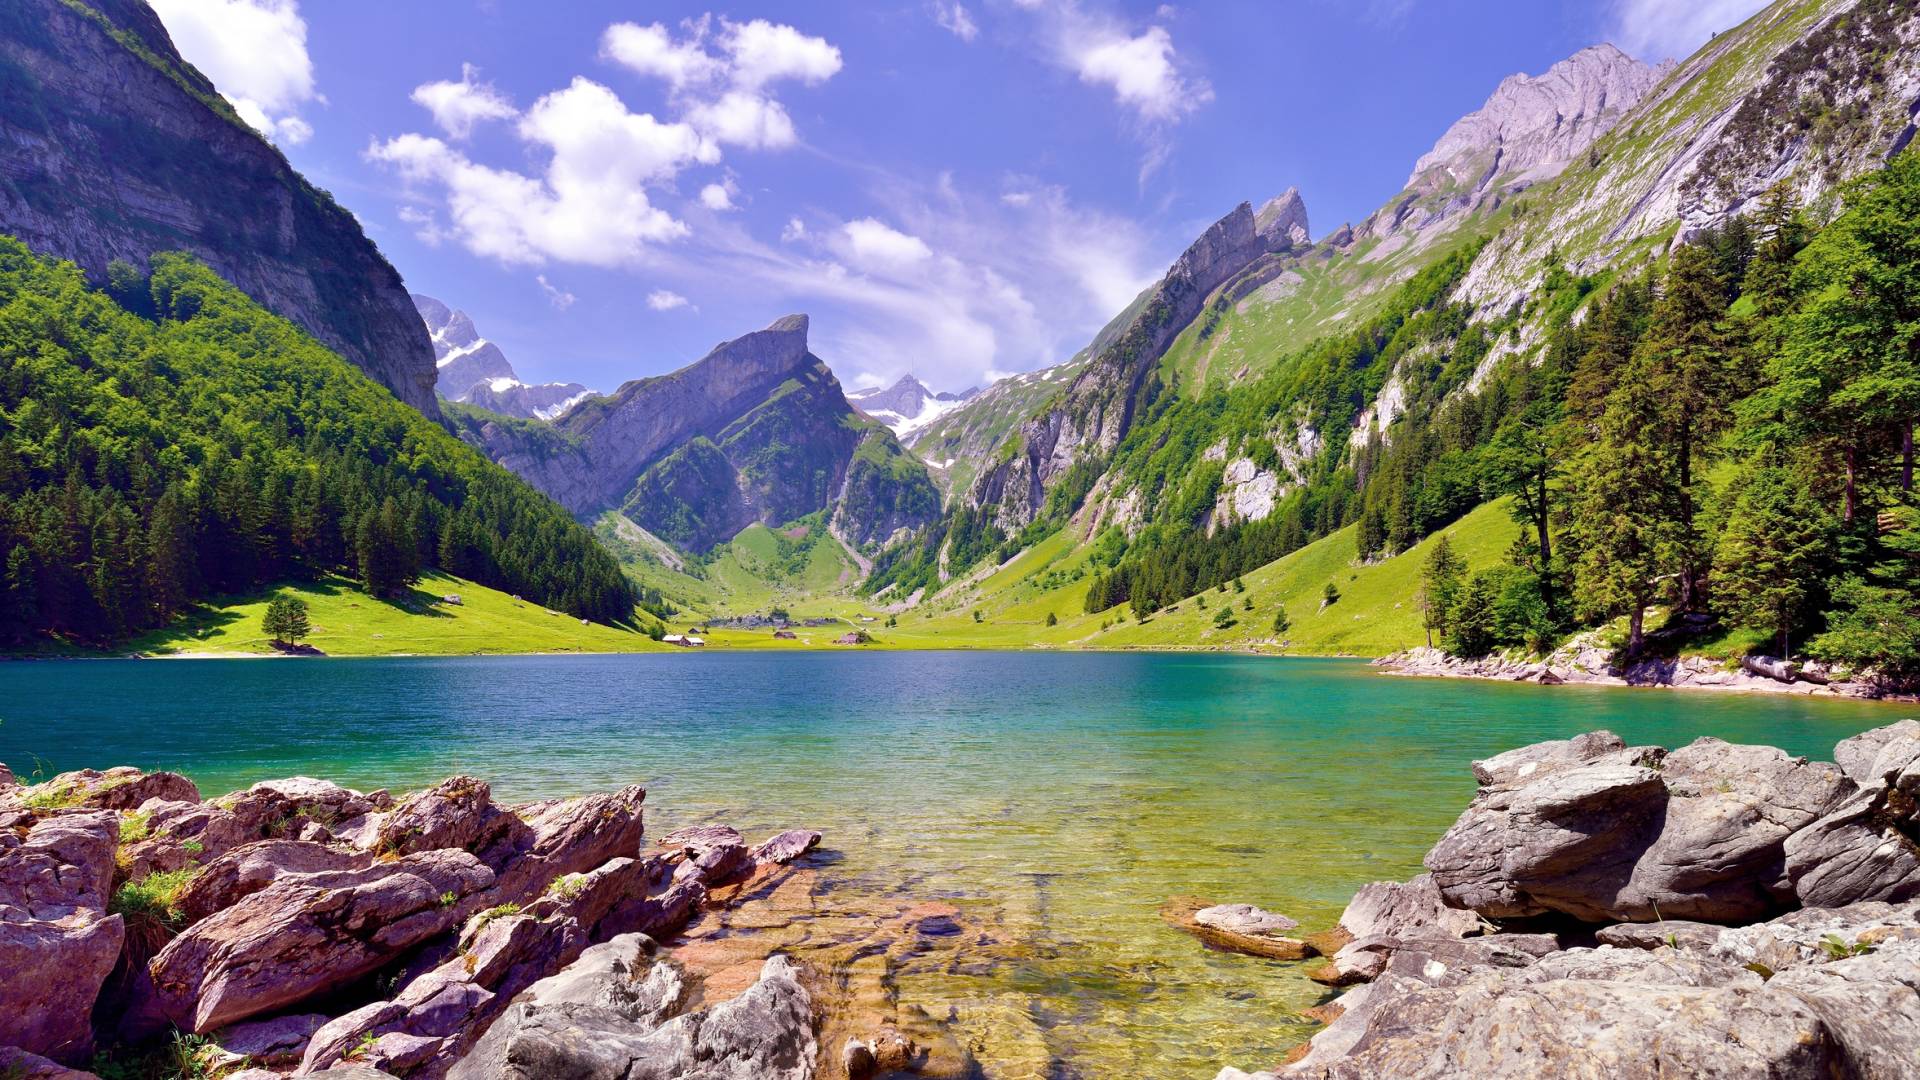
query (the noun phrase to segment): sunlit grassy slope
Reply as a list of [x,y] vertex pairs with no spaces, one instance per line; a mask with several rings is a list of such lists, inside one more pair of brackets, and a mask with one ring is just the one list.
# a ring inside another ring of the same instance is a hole
[[[1243,592],[1208,592],[1140,622],[1127,609],[1085,614],[1086,556],[1069,531],[1056,534],[973,584],[956,587],[913,610],[893,613],[851,593],[845,567],[816,548],[795,576],[807,579],[810,592],[760,579],[754,560],[772,557],[773,539],[745,534],[708,566],[706,580],[664,571],[727,598],[723,606],[690,608],[666,622],[675,633],[699,629],[712,649],[824,648],[853,628],[874,637],[872,648],[1228,649],[1309,654],[1381,655],[1424,641],[1415,604],[1420,567],[1435,540],[1371,565],[1356,562],[1353,529],[1346,529],[1245,576]],[[281,589],[308,602],[313,630],[306,642],[333,656],[676,651],[635,629],[589,624],[461,579],[432,572],[402,601],[375,600],[345,578],[287,584]],[[208,605],[174,626],[135,641],[130,650],[145,655],[267,655],[272,651],[259,625],[272,592]],[[1489,503],[1445,531],[1473,570],[1502,559],[1516,531],[1503,505]],[[770,631],[715,628],[704,624],[713,615],[763,612],[774,606],[786,606],[796,620],[825,619],[824,626],[797,626],[794,640],[775,639]],[[1284,605],[1293,626],[1281,641],[1272,633],[1273,613]],[[1328,581],[1340,590],[1341,600],[1322,609],[1321,596]],[[1222,607],[1233,612],[1233,626],[1214,625]]]

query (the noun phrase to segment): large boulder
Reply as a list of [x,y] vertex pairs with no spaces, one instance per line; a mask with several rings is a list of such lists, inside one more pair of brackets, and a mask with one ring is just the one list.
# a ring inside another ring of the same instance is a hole
[[154,958],[149,967],[162,1010],[180,1029],[201,1032],[297,1004],[376,971],[406,950],[452,928],[464,916],[463,902],[494,884],[494,873],[467,852],[438,849],[361,869],[289,875],[190,927]]
[[1474,765],[1482,786],[1471,805],[1425,860],[1444,902],[1498,920],[1556,913],[1595,923],[1673,918],[1720,922],[1752,921],[1790,909],[1797,902],[1789,868],[1789,842],[1842,805],[1853,787],[1838,767],[1788,756],[1777,749],[1702,739],[1669,755],[1655,748],[1628,748],[1616,737],[1603,732],[1517,750]]
[[182,889],[176,904],[189,921],[197,921],[233,905],[282,878],[294,875],[366,869],[374,864],[371,853],[341,849],[309,841],[289,840],[262,840],[235,847],[209,863]]
[[98,810],[65,813],[36,821],[24,829],[0,829],[0,1044],[63,1062],[82,1062],[92,1053],[90,1013],[119,956],[125,935],[122,918],[106,912],[112,886],[120,819],[117,812]]
[[489,784],[469,776],[456,776],[404,800],[380,821],[375,832],[374,849],[382,853],[403,854],[446,848],[477,850],[518,821],[492,804]]
[[614,955],[595,959],[608,973],[567,978],[564,988],[536,987],[498,1019],[474,1051],[449,1073],[450,1080],[666,1080],[697,1077],[701,1080],[812,1080],[817,1051],[809,996],[797,965],[782,955],[766,960],[757,983],[737,997],[705,1010],[662,1018],[680,1005],[681,993],[670,974],[636,979],[637,959],[624,939],[599,947]]
[[644,830],[643,805],[647,791],[637,784],[616,791],[517,807],[513,813],[525,825],[503,831],[493,842],[476,853],[498,876],[488,904],[526,903],[542,894],[555,879],[568,874],[585,873],[615,858],[639,856]]
[[12,1047],[0,1047],[0,1075],[11,1080],[100,1080],[95,1074],[72,1069],[41,1056]]

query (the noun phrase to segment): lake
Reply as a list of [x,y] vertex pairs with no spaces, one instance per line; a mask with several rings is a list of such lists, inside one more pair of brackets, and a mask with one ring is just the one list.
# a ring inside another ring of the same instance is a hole
[[716,815],[754,838],[790,826],[820,829],[838,859],[823,871],[838,889],[941,898],[984,913],[1019,937],[1018,958],[982,971],[919,978],[901,996],[959,1020],[996,1077],[1196,1077],[1273,1062],[1313,1029],[1292,1014],[1324,996],[1291,965],[1212,952],[1160,922],[1158,907],[1173,894],[1256,903],[1323,929],[1364,882],[1409,876],[1474,791],[1468,761],[1533,741],[1606,727],[1635,742],[1677,746],[1705,734],[1826,759],[1837,740],[1915,712],[1914,707],[1774,696],[1524,685],[1380,677],[1362,662],[1193,655],[952,652],[710,654],[298,661],[91,661],[0,664],[0,756],[18,775],[124,764],[188,773],[209,797],[266,778],[305,773],[364,789],[421,787],[457,771],[488,778],[503,801],[646,783],[650,834]]

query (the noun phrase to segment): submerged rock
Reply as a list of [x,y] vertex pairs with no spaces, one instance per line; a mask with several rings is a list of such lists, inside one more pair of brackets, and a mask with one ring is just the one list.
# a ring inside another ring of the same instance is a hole
[[1245,904],[1214,905],[1189,897],[1175,897],[1161,908],[1162,919],[1215,948],[1278,960],[1301,960],[1317,955],[1314,948],[1301,939],[1284,935],[1280,931],[1298,928],[1296,920]]

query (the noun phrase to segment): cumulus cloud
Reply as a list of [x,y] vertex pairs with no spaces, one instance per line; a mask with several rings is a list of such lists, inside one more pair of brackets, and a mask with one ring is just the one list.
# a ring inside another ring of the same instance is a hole
[[518,115],[518,111],[507,98],[490,84],[479,81],[477,68],[471,64],[463,64],[460,81],[440,81],[419,86],[411,94],[411,101],[429,110],[436,124],[451,137],[458,140],[466,140],[476,125],[481,122],[510,119]]
[[692,164],[718,162],[719,149],[685,123],[664,123],[649,114],[633,114],[610,89],[579,76],[568,88],[544,96],[520,118],[515,130],[523,140],[549,154],[545,175],[535,177],[482,164],[437,138],[412,133],[371,144],[368,158],[393,167],[410,183],[442,189],[453,230],[473,253],[511,263],[539,264],[551,258],[597,266],[616,266],[632,261],[646,245],[684,237],[688,227],[650,202],[647,190]]
[[1613,8],[1613,18],[1610,34],[1616,44],[1629,53],[1650,60],[1685,57],[1707,42],[1715,33],[1734,27],[1765,6],[1769,0],[1692,0],[1683,4],[1665,0],[1617,0]]
[[312,126],[298,113],[305,104],[323,100],[317,92],[312,62],[307,50],[307,27],[294,0],[152,0],[152,6],[183,56],[212,80],[243,120],[274,141],[296,146],[312,136]]
[[704,16],[683,22],[678,37],[661,24],[614,23],[602,36],[601,55],[641,75],[661,79],[687,120],[715,141],[755,149],[776,149],[793,145],[798,140],[791,118],[769,88],[782,81],[814,86],[832,77],[844,66],[840,50],[822,38],[805,34],[794,27],[757,18],[744,23]]
[[798,217],[791,217],[783,230],[781,238],[783,242],[794,243],[806,239],[808,235],[808,229],[804,222]]
[[872,217],[848,222],[843,228],[844,253],[855,263],[865,268],[906,266],[932,258],[931,248],[920,238],[903,233]]
[[647,304],[652,310],[663,312],[690,307],[689,302],[686,297],[669,290],[662,289],[650,292],[647,297]]
[[[796,143],[795,125],[771,89],[782,82],[813,85],[832,77],[843,66],[839,50],[824,39],[760,19],[743,23],[706,17],[682,23],[678,35],[659,25],[614,24],[602,35],[601,56],[666,84],[670,120],[632,109],[609,87],[580,75],[522,112],[466,64],[459,80],[429,83],[416,88],[411,98],[430,113],[446,138],[411,133],[372,142],[366,157],[392,168],[412,187],[416,201],[429,192],[444,199],[447,223],[417,204],[403,216],[426,243],[440,243],[452,235],[472,252],[507,263],[536,264],[557,260],[606,267],[631,264],[656,245],[684,238],[690,228],[656,203],[661,192],[676,193],[675,179],[690,166],[719,164],[726,145],[752,150],[778,149]],[[534,173],[477,160],[458,146],[480,122],[511,121],[528,157],[544,164]],[[737,189],[731,176],[700,189],[699,202],[710,210],[731,209]]]
[[937,24],[965,42],[972,42],[977,37],[979,32],[977,24],[968,10],[959,0],[935,0],[932,5],[933,15]]

